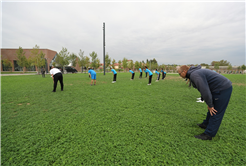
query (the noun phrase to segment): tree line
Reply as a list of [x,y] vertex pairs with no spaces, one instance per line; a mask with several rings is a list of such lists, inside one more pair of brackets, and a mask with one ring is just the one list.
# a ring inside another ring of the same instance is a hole
[[[70,64],[74,67],[78,64],[79,67],[84,68],[92,67],[97,70],[101,65],[100,60],[97,54],[94,50],[87,56],[84,55],[84,51],[80,50],[78,54],[68,52],[67,48],[62,47],[61,51],[57,55],[55,59],[52,64],[52,65],[60,67],[64,69],[64,67]],[[115,64],[118,63],[118,69],[122,69],[125,70],[130,68],[133,69],[144,68],[146,65],[150,70],[156,69],[160,69],[162,68],[167,71],[171,70],[175,71],[178,64],[169,64],[167,65],[163,64],[159,65],[156,59],[154,58],[150,60],[143,61],[137,61],[129,60],[125,57],[121,60],[116,61],[115,59],[110,58],[108,53],[106,53],[105,58],[105,66],[108,70],[109,66],[115,69]],[[45,54],[39,50],[39,46],[35,45],[35,46],[31,51],[31,56],[27,59],[21,46],[16,52],[17,60],[17,64],[24,69],[24,67],[28,68],[35,65],[38,69],[38,73],[40,70],[40,68],[45,66]],[[227,69],[229,70],[233,69],[231,63],[226,60],[222,60],[220,61],[212,61],[210,66],[214,66],[214,69],[219,69],[219,66],[228,66]],[[5,67],[12,67],[12,63],[7,59],[2,59],[2,62]],[[245,70],[245,65],[243,65],[238,67],[238,70]],[[206,68],[210,68],[208,64],[202,63],[201,66],[206,66]],[[198,64],[194,65],[197,66]]]

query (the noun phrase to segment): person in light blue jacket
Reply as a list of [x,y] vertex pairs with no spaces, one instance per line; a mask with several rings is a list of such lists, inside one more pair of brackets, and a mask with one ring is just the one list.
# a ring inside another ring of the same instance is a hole
[[147,79],[147,72],[145,68],[144,71],[146,75],[145,79],[146,77]]
[[163,81],[166,76],[166,72],[162,69],[164,68],[161,68],[162,78]]
[[146,85],[151,85],[151,84],[153,73],[149,70],[147,66],[145,66],[145,69],[146,71],[149,75],[149,83]]
[[156,82],[158,82],[160,78],[160,72],[157,71],[157,68],[155,72],[157,74],[157,78]]
[[139,67],[140,76],[139,77],[141,80],[142,76],[142,69]]
[[91,68],[90,67],[88,72],[91,79],[91,87],[93,83],[94,80],[94,85],[96,85],[96,72]]
[[135,79],[134,78],[135,73],[130,69],[132,68],[129,68],[129,72],[133,73],[132,74],[131,80]]
[[114,76],[113,78],[113,82],[111,83],[115,83],[116,81],[117,76],[117,72],[113,69],[112,68],[111,66],[110,69],[112,72]]

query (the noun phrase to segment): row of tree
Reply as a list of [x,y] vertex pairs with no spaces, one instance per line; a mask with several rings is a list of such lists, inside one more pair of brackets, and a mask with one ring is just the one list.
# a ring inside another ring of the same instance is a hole
[[[100,60],[96,52],[89,53],[89,56],[84,56],[84,51],[80,50],[77,56],[75,53],[69,53],[67,49],[67,48],[62,47],[62,49],[57,55],[52,65],[57,66],[64,68],[64,67],[69,65],[70,64],[75,67],[77,64],[83,69],[85,66],[86,68],[91,67],[98,69],[101,65]],[[134,69],[143,68],[147,66],[150,70],[163,68],[165,70],[176,70],[177,65],[176,64],[172,64],[164,65],[166,64],[158,65],[158,61],[154,58],[150,60],[147,59],[146,62],[142,61],[137,61],[133,62],[133,60],[128,60],[128,59],[124,57],[123,59],[116,62],[116,60],[110,58],[108,53],[106,53],[105,58],[105,66],[107,69],[110,65],[113,68],[115,68],[115,64],[118,63],[118,68],[126,70],[128,68]],[[24,67],[28,68],[32,66],[36,66],[40,72],[40,68],[45,66],[45,54],[41,51],[39,50],[39,46],[35,45],[35,46],[31,51],[31,56],[27,59],[24,51],[21,46],[16,52],[17,59],[17,63],[20,67],[24,68]],[[231,63],[225,60],[220,60],[222,61],[212,61],[211,64],[216,70],[219,69],[219,66],[228,66],[228,70],[232,70],[232,66]],[[7,59],[2,59],[3,65],[6,67],[12,67],[12,63]],[[245,65],[243,65],[238,67],[238,70],[245,70]],[[202,63],[201,65],[206,67],[209,68],[209,64]]]

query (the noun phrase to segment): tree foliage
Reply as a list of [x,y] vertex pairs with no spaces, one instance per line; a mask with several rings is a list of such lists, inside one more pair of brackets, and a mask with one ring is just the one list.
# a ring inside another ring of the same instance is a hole
[[80,48],[80,51],[78,55],[79,55],[79,60],[78,61],[79,67],[81,67],[85,66],[85,62],[84,51],[83,52]]
[[114,70],[116,61],[114,58],[112,61],[112,67]]
[[34,65],[38,68],[38,72],[40,72],[40,68],[44,66],[45,66],[45,54],[41,51],[39,50],[39,46],[35,45],[35,46],[31,51],[31,57],[27,59],[27,66],[25,67],[30,67]]
[[241,67],[242,70],[246,70],[246,66],[243,64]]
[[121,69],[122,65],[122,61],[120,60],[118,61],[119,67],[118,65],[119,69]]
[[127,59],[124,57],[122,61],[122,63],[124,70],[127,68]]
[[3,63],[4,67],[9,68],[11,68],[10,70],[12,71],[12,65],[13,66],[10,60],[6,59],[2,59],[2,65]]
[[22,47],[18,47],[20,48],[16,51],[17,61],[17,63],[19,66],[23,68],[23,73],[24,71],[24,67],[26,67],[26,66],[28,62],[27,63],[27,58],[26,58],[24,50],[23,51]]
[[55,64],[64,68],[65,66],[69,65],[69,62],[70,54],[67,50],[66,48],[62,47],[62,49],[58,54],[55,60]]
[[135,67],[135,69],[139,69],[140,65],[140,64],[137,60],[134,65]]
[[100,67],[100,59],[98,57],[96,60],[96,69]]
[[85,56],[85,65],[87,69],[88,69],[88,68],[90,65],[90,58],[87,56]]
[[76,54],[75,53],[71,53],[69,56],[69,62],[73,65],[71,66],[76,67],[77,61],[78,59],[76,58],[78,58]]
[[111,61],[111,59],[108,54],[109,53],[106,53],[105,58],[105,68],[106,68],[110,65]]
[[134,66],[133,60],[130,60],[128,63],[128,68],[134,69],[133,68],[133,64]]
[[91,67],[92,67],[96,68],[97,60],[96,62],[97,57],[97,53],[93,51],[93,52],[89,54],[91,58]]

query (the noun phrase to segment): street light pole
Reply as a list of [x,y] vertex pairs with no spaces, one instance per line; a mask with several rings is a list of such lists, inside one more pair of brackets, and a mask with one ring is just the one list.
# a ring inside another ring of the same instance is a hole
[[103,57],[104,71],[104,76],[105,74],[105,23],[103,23]]

